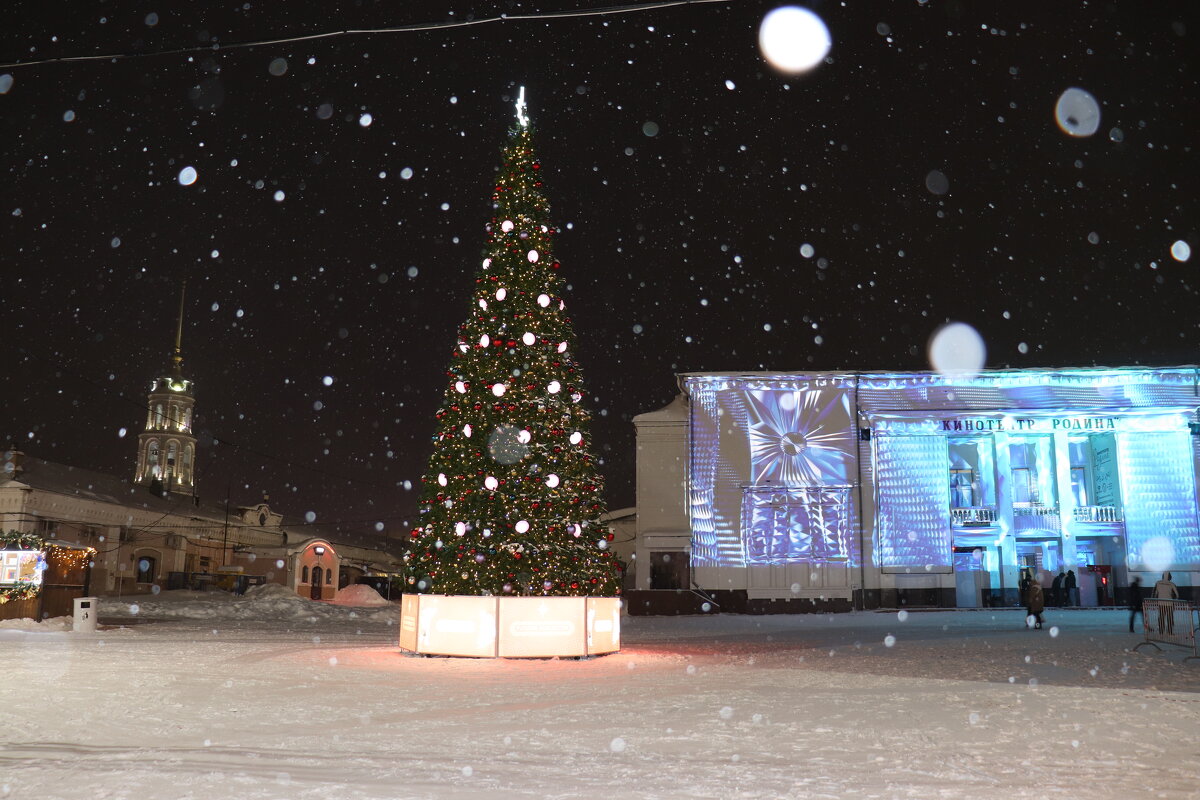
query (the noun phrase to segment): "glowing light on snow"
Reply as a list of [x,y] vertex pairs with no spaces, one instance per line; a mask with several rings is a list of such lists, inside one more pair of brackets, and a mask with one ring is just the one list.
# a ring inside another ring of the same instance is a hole
[[622,753],[626,748],[626,743],[624,739],[620,737],[616,737],[611,740],[609,747],[611,752],[616,753]]
[[480,337],[479,342],[479,346],[485,348],[490,345],[490,338],[486,333]]
[[220,255],[220,251],[215,249],[210,252],[210,257],[214,259],[218,258]]
[[457,536],[465,536],[467,529],[466,523],[460,521],[455,524],[455,532]]
[[465,382],[460,380],[455,383],[455,390],[461,394],[465,394],[467,390]]
[[448,483],[446,475],[443,473],[439,473],[437,479],[438,485],[445,487]]
[[556,488],[560,483],[560,479],[558,475],[552,473],[547,476],[545,483],[549,488]]
[[[764,58],[775,68],[785,73],[794,74],[805,72],[820,64],[829,52],[832,43],[828,29],[819,16],[807,9],[794,6],[785,6],[776,9],[766,15],[759,29],[759,46]],[[729,88],[734,87],[727,81]]]
[[180,185],[187,186],[194,184],[197,179],[197,172],[195,168],[191,166],[187,166],[181,170],[178,176],[178,181]]
[[404,167],[400,172],[400,176],[402,180],[409,180],[412,178],[414,173],[412,167]]
[[931,338],[928,349],[928,357],[933,368],[941,374],[960,378],[973,377],[983,368],[986,357],[986,347],[983,339],[975,329],[966,323],[952,322],[940,328]]
[[121,239],[114,236],[110,241],[110,247],[114,248],[114,249],[119,247],[121,243]]
[[527,532],[530,527],[528,521],[524,520],[520,520],[515,524],[514,529],[515,531],[522,534]]
[[501,230],[504,232],[510,232],[515,228],[514,223],[510,220],[504,220],[501,224]]
[[66,122],[70,122],[74,121],[76,115],[73,110],[67,110],[63,115],[63,120]]
[[570,434],[569,440],[571,444],[576,445],[580,444],[583,438],[582,434],[577,431]]
[[810,243],[803,243],[800,248],[800,253],[803,258],[811,259],[815,253],[815,249]]
[[305,515],[305,520],[307,523],[311,523],[315,522],[316,518],[316,514],[312,511],[308,511]]
[[277,190],[274,194],[274,200],[277,202],[282,202],[286,197],[285,193],[281,190]]
[[127,429],[123,427],[118,430],[118,436],[119,438],[123,438],[125,437],[127,433]]
[[493,476],[487,476],[484,481],[484,485],[486,489],[494,491],[498,488],[498,480]]
[[499,288],[495,294],[496,300],[501,301],[506,298],[507,292],[505,288]]
[[659,125],[653,121],[648,121],[643,124],[642,129],[644,135],[648,137],[654,137],[659,133],[660,129]]
[[537,299],[538,305],[544,308],[550,306],[550,297],[544,293],[539,295]]
[[562,353],[566,352],[567,348],[567,344],[565,341],[558,344],[557,352]]
[[502,383],[497,383],[492,386],[492,391],[495,396],[499,397],[504,395],[506,391],[506,386]]
[[1093,95],[1081,88],[1072,87],[1063,92],[1058,99],[1055,108],[1055,116],[1058,126],[1063,132],[1075,137],[1087,137],[1092,135],[1098,130],[1101,119],[1100,107]]
[[538,251],[535,249],[531,249],[528,253],[527,258],[530,263],[535,263],[538,261],[539,257]]
[[369,127],[372,123],[373,119],[372,115],[368,113],[365,113],[360,116],[359,121],[360,126],[364,128]]
[[466,424],[463,428],[463,435],[468,438],[470,438],[472,434],[472,428],[470,424]]
[[731,91],[736,89],[735,83],[731,80],[727,79],[724,83],[726,88]]
[[547,391],[552,394],[557,394],[561,389],[561,384],[556,380],[552,380],[547,386]]
[[884,638],[883,642],[886,647],[890,648],[894,646],[896,642],[895,636],[889,634]]
[[322,383],[326,386],[332,386],[334,379],[332,376],[323,376]]
[[1178,240],[1171,246],[1171,255],[1176,261],[1185,262],[1189,260],[1191,252],[1189,244],[1182,240]]
[[522,342],[527,346],[532,346],[536,341],[535,335],[531,332],[526,331],[522,336]]
[[0,94],[7,94],[10,90],[13,84],[13,78],[11,74],[7,73],[0,75]]
[[277,77],[285,74],[288,69],[288,64],[285,58],[280,57],[274,59],[269,63],[268,70],[270,74]]

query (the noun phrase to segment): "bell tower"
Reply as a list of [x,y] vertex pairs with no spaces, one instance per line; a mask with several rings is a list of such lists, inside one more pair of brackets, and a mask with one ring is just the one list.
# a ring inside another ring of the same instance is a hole
[[149,485],[153,488],[160,486],[163,492],[181,492],[192,493],[195,467],[196,441],[192,431],[194,398],[192,382],[182,376],[181,343],[186,283],[182,286],[174,349],[168,375],[163,375],[152,380],[148,397],[148,414],[144,432],[139,435],[137,464],[134,479],[134,483]]

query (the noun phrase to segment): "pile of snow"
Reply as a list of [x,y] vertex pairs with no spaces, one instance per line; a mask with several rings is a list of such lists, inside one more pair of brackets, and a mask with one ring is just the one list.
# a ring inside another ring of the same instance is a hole
[[393,604],[371,586],[363,584],[358,584],[345,587],[338,592],[336,598],[330,601],[336,605],[360,607],[378,607],[389,606]]
[[63,616],[45,619],[41,622],[28,618],[0,620],[0,630],[16,630],[50,632],[72,631],[73,627],[73,617]]
[[367,620],[393,623],[398,621],[398,608],[385,601],[382,608],[361,611],[363,605],[370,606],[374,603],[343,605],[310,600],[281,585],[266,584],[249,589],[243,597],[221,592],[197,592],[185,590],[164,591],[154,595],[119,598],[100,598],[99,613],[102,619],[141,618],[150,620],[171,619],[239,620],[295,620],[316,621]]

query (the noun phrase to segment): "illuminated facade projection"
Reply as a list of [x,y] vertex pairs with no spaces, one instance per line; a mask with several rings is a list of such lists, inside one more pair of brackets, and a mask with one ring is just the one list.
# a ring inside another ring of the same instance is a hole
[[[646,506],[658,530],[647,530],[641,559],[654,566],[656,542],[687,554],[689,587],[712,592],[724,608],[747,610],[912,606],[969,607],[1018,604],[1020,574],[1034,571],[1054,602],[1053,579],[1073,570],[1081,606],[1125,603],[1125,587],[1135,574],[1151,586],[1163,570],[1171,570],[1186,597],[1200,575],[1200,535],[1196,478],[1200,457],[1200,369],[1182,368],[995,371],[964,379],[925,372],[894,373],[686,374],[679,377],[687,399],[686,424],[679,427],[686,458],[686,543],[670,537],[661,501],[645,497],[639,477],[639,516]],[[639,445],[639,474],[652,471],[670,443],[661,411],[645,417],[657,433]]]

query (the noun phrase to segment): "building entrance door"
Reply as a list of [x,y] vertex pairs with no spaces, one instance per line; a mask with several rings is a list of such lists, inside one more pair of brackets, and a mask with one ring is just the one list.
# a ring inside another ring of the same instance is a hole
[[323,571],[320,566],[314,566],[312,570],[312,582],[310,594],[311,599],[320,601],[322,593]]
[[996,561],[996,554],[993,548],[982,547],[956,546],[954,550],[954,562],[956,586],[956,606],[960,608],[977,608],[992,604],[993,592],[992,577],[989,569],[989,561]]

